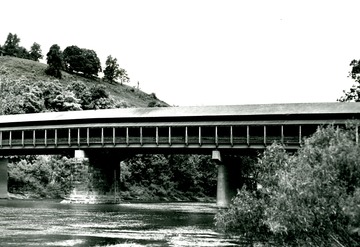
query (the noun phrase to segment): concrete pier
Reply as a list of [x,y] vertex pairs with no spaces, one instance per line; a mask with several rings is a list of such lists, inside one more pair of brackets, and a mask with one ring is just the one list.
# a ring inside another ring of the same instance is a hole
[[111,203],[118,203],[120,200],[119,194],[120,190],[119,186],[120,172],[120,166],[121,156],[115,153],[105,152],[99,152],[87,153],[77,151],[75,155],[78,163],[74,165],[79,174],[74,174],[74,188],[69,196],[63,203],[84,203],[88,204]]
[[8,159],[6,158],[0,158],[0,199],[8,198],[8,170],[7,172]]
[[222,156],[220,152],[216,150],[212,154],[212,158],[217,166],[218,167],[217,186],[217,193],[216,198],[217,206],[223,208],[229,206],[233,197],[236,196],[237,190],[241,188],[243,184],[242,176],[241,171],[241,165],[236,157],[228,156]]
[[217,188],[216,202],[218,207],[228,207],[231,202],[231,195],[229,181],[228,167],[226,165],[222,164],[218,164]]

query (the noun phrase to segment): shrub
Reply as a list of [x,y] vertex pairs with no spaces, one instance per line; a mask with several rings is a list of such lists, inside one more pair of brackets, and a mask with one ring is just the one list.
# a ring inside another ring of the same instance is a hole
[[258,171],[256,178],[258,189],[252,192],[243,189],[238,193],[229,209],[217,214],[216,219],[217,226],[226,231],[231,231],[246,237],[254,235],[261,239],[269,236],[281,244],[289,245],[326,246],[333,243],[354,246],[359,236],[359,201],[358,197],[360,185],[360,150],[354,139],[353,130],[345,130],[331,127],[319,128],[315,134],[305,141],[305,145],[294,155],[287,154],[282,146],[275,144],[268,148],[260,159],[256,167]]

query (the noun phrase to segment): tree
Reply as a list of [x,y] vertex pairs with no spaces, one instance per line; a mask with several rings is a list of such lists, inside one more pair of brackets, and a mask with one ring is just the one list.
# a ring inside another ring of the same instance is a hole
[[83,48],[84,64],[84,68],[82,72],[83,72],[86,77],[98,76],[98,72],[101,72],[102,70],[100,60],[94,50],[84,49]]
[[55,44],[51,46],[48,53],[47,54],[47,62],[48,66],[45,72],[47,74],[55,77],[61,79],[62,75],[61,73],[61,69],[63,69],[63,63],[62,52],[57,44]]
[[106,63],[105,61],[106,66],[104,70],[104,75],[105,79],[109,81],[111,83],[115,81],[120,77],[121,73],[120,69],[119,68],[119,64],[117,63],[117,59],[112,57],[110,54],[107,58]]
[[131,80],[130,79],[128,75],[126,70],[121,68],[120,71],[120,80],[121,86],[123,83],[127,83]]
[[26,48],[21,46],[22,47],[18,47],[17,50],[16,57],[26,59],[30,59],[30,55]]
[[39,44],[35,42],[34,42],[30,49],[29,55],[29,59],[33,60],[34,61],[38,61],[43,58],[42,51]]
[[5,42],[3,48],[4,55],[13,56],[17,56],[19,51],[19,47],[20,39],[16,34],[9,33]]
[[64,50],[63,55],[66,70],[71,73],[75,72],[78,73],[82,73],[86,77],[98,76],[98,72],[102,72],[100,60],[97,56],[96,52],[92,50],[86,49],[82,49],[76,46],[69,46]]
[[360,102],[360,60],[352,60],[350,64],[350,66],[352,66],[351,70],[349,73],[349,77],[351,77],[356,83],[356,85],[353,85],[347,93],[345,90],[343,91],[344,95],[339,98],[338,101],[343,102]]
[[71,73],[81,71],[83,66],[82,63],[83,63],[82,58],[82,51],[79,47],[72,45],[74,46],[70,46],[66,47],[63,53],[64,64],[65,66],[65,70]]

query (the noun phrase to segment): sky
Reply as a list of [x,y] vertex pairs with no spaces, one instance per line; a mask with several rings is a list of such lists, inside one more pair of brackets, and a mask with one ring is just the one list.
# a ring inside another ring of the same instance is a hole
[[359,17],[360,1],[283,0],[87,0],[14,0],[1,2],[0,27],[0,44],[4,44],[8,33],[17,34],[21,40],[19,44],[29,50],[34,41],[41,45],[42,52],[45,56],[51,45],[58,44],[62,50],[71,45],[94,50],[100,58],[103,68],[108,55],[117,58],[119,65],[127,71],[131,81],[128,85],[136,87],[139,83],[139,88],[148,93],[155,93],[158,98],[172,105],[181,106],[224,105],[320,102],[334,102],[343,95],[343,90],[348,90],[355,82],[348,77],[351,60],[360,58],[360,46]]

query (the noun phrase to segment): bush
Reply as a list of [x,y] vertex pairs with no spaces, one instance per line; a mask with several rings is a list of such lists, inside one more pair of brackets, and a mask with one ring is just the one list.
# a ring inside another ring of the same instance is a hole
[[269,235],[280,244],[288,245],[327,246],[341,243],[347,246],[354,246],[359,238],[359,206],[360,170],[360,149],[355,141],[352,129],[344,130],[331,126],[326,128],[319,128],[313,136],[305,141],[305,145],[294,155],[287,154],[282,146],[275,144],[268,148],[260,159],[257,165],[258,174],[255,178],[258,184],[256,191],[241,190],[234,199],[230,208],[217,214],[216,223],[222,230],[234,232],[243,236],[256,236],[261,239],[268,238]]
[[73,187],[72,174],[72,169],[73,159],[57,156],[50,156],[43,155],[39,156],[13,157],[8,165],[9,179],[8,177],[9,192],[15,193],[28,194],[37,197],[58,198],[62,198],[69,193]]

